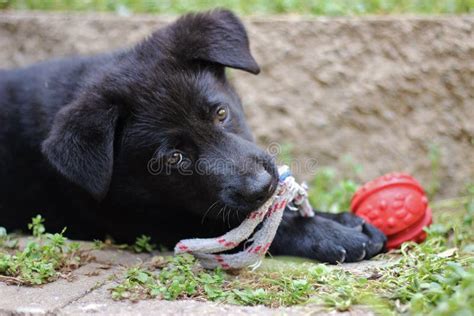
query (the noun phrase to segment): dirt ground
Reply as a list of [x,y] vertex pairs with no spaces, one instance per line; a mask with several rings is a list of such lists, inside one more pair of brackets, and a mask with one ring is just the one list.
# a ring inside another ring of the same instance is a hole
[[[346,156],[365,167],[360,180],[368,180],[383,173],[394,170],[410,171],[427,186],[432,175],[428,154],[431,146],[438,146],[441,152],[440,179],[442,183],[441,196],[455,195],[467,181],[474,178],[474,16],[427,18],[403,17],[379,18],[313,18],[291,17],[246,18],[245,23],[249,31],[253,52],[262,69],[259,77],[232,70],[230,75],[241,96],[258,142],[264,146],[275,143],[282,145],[293,143],[291,154],[295,159],[293,170],[308,180],[322,166],[333,166],[343,171],[347,169]],[[94,53],[130,45],[172,19],[168,17],[93,15],[2,12],[0,16],[0,67],[8,68],[25,65],[52,57]],[[271,150],[279,150],[273,144]]]

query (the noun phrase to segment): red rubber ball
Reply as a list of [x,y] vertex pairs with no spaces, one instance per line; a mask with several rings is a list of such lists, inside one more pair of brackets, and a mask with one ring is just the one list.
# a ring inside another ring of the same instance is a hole
[[369,182],[357,190],[351,201],[351,210],[357,215],[361,217],[381,230],[388,237],[387,246],[388,249],[399,248],[402,243],[406,241],[410,241],[421,242],[425,240],[426,234],[423,229],[432,223],[432,212],[428,205],[428,199],[422,187],[417,180],[408,174],[404,173],[390,173]]

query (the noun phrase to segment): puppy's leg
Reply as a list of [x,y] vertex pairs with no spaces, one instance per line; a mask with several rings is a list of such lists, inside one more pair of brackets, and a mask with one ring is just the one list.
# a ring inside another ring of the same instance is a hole
[[325,216],[317,215],[310,218],[304,218],[293,212],[285,211],[285,213],[274,240],[270,249],[270,253],[274,255],[290,255],[310,258],[323,262],[333,263],[344,262],[353,262],[368,259],[384,251],[384,247],[386,240],[385,235],[370,224],[363,223],[361,230],[350,226],[346,226]]

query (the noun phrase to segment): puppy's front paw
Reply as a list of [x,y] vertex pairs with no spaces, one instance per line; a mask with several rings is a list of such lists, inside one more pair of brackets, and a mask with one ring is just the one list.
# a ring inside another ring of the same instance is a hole
[[314,236],[318,236],[320,240],[315,240],[312,249],[314,253],[314,258],[320,261],[332,263],[353,262],[369,259],[382,251],[386,241],[386,237],[374,227],[366,223],[362,223],[362,230],[355,228],[344,226],[336,222],[325,219],[319,219],[319,223],[313,228],[319,230],[319,233],[314,232]]
[[279,230],[271,249],[276,251],[276,254],[283,254],[301,256],[306,257],[333,264],[345,262],[355,262],[370,258],[384,251],[384,247],[386,240],[385,235],[375,227],[367,223],[363,222],[359,225],[352,227],[343,225],[333,220],[317,216],[310,218],[291,218],[291,220],[286,219],[284,223]]

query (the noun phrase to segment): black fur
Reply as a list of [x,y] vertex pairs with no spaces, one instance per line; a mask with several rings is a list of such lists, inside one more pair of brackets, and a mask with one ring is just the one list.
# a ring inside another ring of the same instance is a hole
[[[40,213],[47,217],[48,230],[58,230],[67,225],[69,237],[83,239],[102,238],[109,235],[121,242],[131,242],[139,234],[152,235],[156,241],[171,247],[181,238],[197,236],[215,236],[239,224],[246,214],[258,207],[274,192],[277,181],[276,169],[271,157],[255,145],[246,123],[238,96],[226,80],[224,68],[231,67],[257,74],[260,69],[250,53],[247,35],[241,22],[229,11],[218,10],[205,13],[186,15],[167,27],[159,30],[133,48],[102,55],[50,61],[25,68],[0,72],[0,224],[10,230],[23,229],[33,215]],[[363,260],[382,251],[385,239],[382,233],[351,214],[335,215],[320,213],[315,218],[302,219],[287,211],[271,249],[271,253],[303,256],[329,262]],[[228,117],[217,117],[218,108],[227,109]],[[179,157],[179,164],[170,165],[174,157]]]

